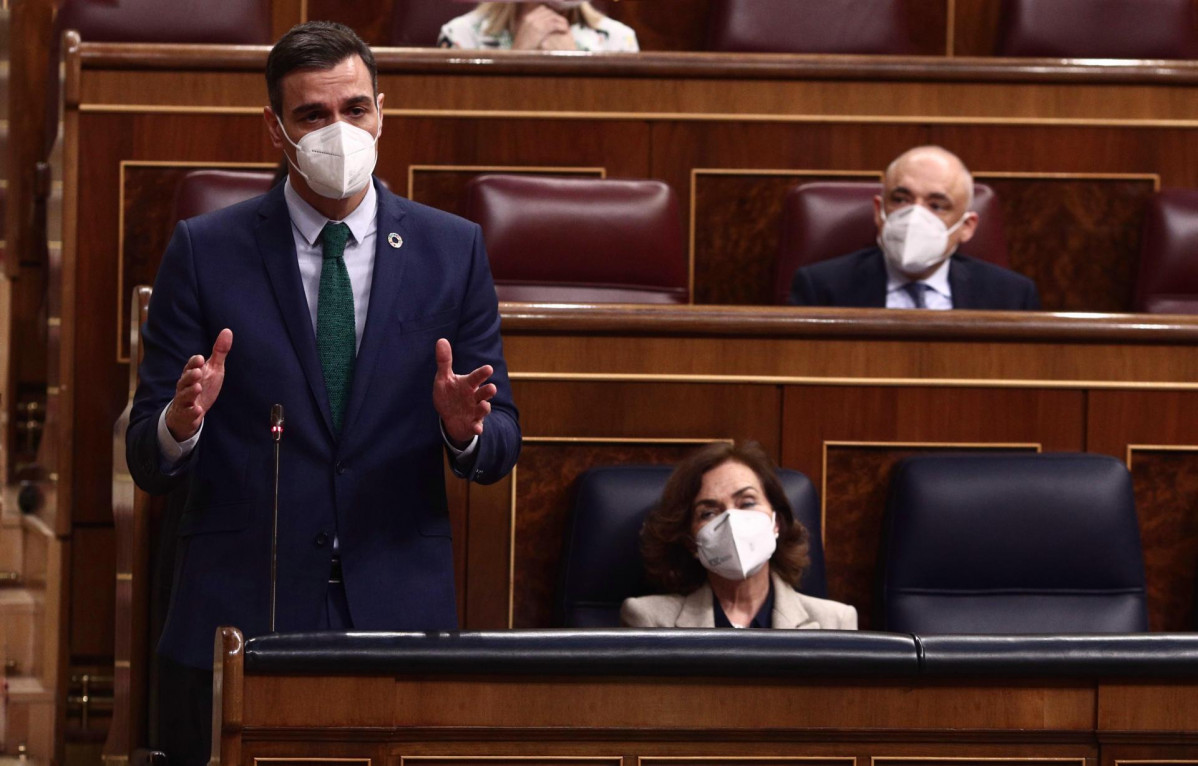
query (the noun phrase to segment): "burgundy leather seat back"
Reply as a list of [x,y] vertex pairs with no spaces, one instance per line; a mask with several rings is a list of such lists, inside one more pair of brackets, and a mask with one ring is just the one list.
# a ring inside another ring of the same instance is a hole
[[[777,274],[775,285],[775,302],[781,305],[787,304],[792,276],[797,268],[873,246],[876,242],[877,229],[874,219],[873,198],[883,192],[881,182],[812,182],[792,188],[784,199]],[[1000,204],[994,191],[986,184],[975,184],[972,210],[979,213],[979,224],[973,238],[960,250],[966,254],[1006,268],[1009,264]]]
[[1159,191],[1149,202],[1145,214],[1135,301],[1136,310],[1151,313],[1169,313],[1198,314],[1198,190],[1185,189]]
[[85,42],[151,42],[236,44],[259,45],[272,43],[270,0],[119,0],[65,0],[59,12],[61,29],[77,29]]
[[1072,58],[1184,59],[1198,57],[1198,21],[1192,0],[1003,0],[999,26],[998,56]]
[[395,0],[392,16],[392,23],[388,44],[393,46],[408,47],[431,47],[436,46],[441,27],[450,20],[471,10],[471,6],[458,2],[449,2],[449,0]]
[[713,0],[709,16],[708,47],[712,51],[745,52],[870,54],[910,54],[915,52],[907,27],[907,0]]
[[497,292],[504,301],[685,303],[688,299],[686,258],[679,206],[670,186],[655,180],[580,179],[521,175],[484,175],[470,181],[466,193],[466,215],[482,226]]
[[174,208],[175,222],[220,209],[264,193],[270,189],[274,176],[274,171],[239,171],[202,169],[189,172],[180,181],[176,189]]

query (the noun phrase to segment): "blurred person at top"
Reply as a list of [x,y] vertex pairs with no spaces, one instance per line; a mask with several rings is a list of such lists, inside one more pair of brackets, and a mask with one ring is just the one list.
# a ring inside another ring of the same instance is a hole
[[628,26],[608,17],[583,0],[509,0],[505,2],[483,2],[470,12],[451,20],[442,27],[438,41],[440,47],[464,49],[496,49],[603,52],[639,52],[639,47],[635,32]]

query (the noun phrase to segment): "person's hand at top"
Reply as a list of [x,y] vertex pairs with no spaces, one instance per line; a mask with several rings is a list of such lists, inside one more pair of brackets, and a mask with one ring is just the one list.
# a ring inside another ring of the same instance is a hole
[[567,18],[546,5],[538,5],[522,13],[513,38],[513,49],[522,50],[575,50],[576,46]]

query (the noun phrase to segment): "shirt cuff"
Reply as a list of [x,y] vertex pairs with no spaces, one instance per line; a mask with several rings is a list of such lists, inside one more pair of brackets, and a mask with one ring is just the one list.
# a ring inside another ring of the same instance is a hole
[[464,469],[469,466],[470,461],[477,450],[478,438],[477,434],[474,436],[465,448],[460,450],[453,445],[445,431],[443,423],[439,420],[439,424],[443,440],[448,449],[455,464],[460,469]]
[[203,429],[203,421],[195,434],[181,443],[174,438],[166,424],[166,413],[169,405],[161,411],[158,421],[157,432],[157,439],[161,458],[165,467],[169,469],[175,467],[189,456],[197,444]]

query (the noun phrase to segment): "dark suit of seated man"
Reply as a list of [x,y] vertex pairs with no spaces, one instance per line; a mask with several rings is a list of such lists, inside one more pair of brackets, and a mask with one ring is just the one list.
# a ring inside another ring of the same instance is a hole
[[878,230],[878,246],[799,268],[791,282],[790,304],[813,306],[1010,310],[1039,310],[1040,300],[1034,283],[1022,275],[957,252],[975,233],[979,215],[971,210],[973,184],[972,175],[957,156],[938,146],[912,148],[893,161],[886,171],[883,195],[875,198],[875,219]]

